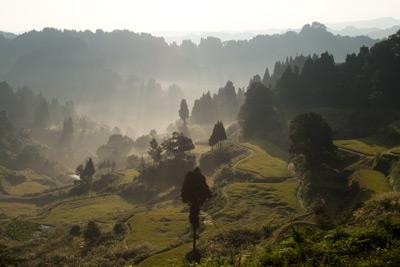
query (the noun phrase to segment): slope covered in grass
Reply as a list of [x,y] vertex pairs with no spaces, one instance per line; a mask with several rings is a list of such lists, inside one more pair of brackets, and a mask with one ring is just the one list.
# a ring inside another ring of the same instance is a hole
[[124,170],[118,171],[118,174],[120,174],[124,176],[124,177],[120,182],[120,184],[125,184],[133,182],[133,181],[139,174],[139,172],[137,170],[133,169],[126,169],[128,170]]
[[367,188],[372,191],[376,194],[380,194],[386,192],[392,191],[385,176],[381,172],[374,170],[360,170],[360,174],[366,183]]
[[288,170],[287,165],[287,161],[289,157],[288,153],[287,153],[277,146],[269,142],[264,140],[257,139],[246,143],[242,143],[241,145],[253,151],[253,155],[235,165],[236,168],[253,172],[257,173],[264,177],[287,177],[291,176]]
[[108,195],[106,196],[98,196],[78,199],[74,199],[66,201],[51,210],[45,221],[45,222],[50,224],[60,222],[76,223],[82,221],[94,220],[105,223],[111,223],[120,219],[124,213],[133,212],[139,210],[140,208],[123,200],[120,196],[114,195]]
[[127,239],[127,243],[131,245],[148,242],[159,250],[164,249],[172,245],[182,242],[182,238],[189,229],[190,225],[188,219],[188,213],[181,210],[185,207],[180,204],[175,206],[171,206],[164,208],[138,214],[132,217],[128,222],[131,232]]
[[378,141],[372,138],[362,138],[362,139],[340,140],[334,140],[334,145],[338,146],[337,147],[368,155],[373,155],[379,152],[382,152],[388,149],[387,147],[382,144]]
[[215,214],[215,218],[220,218],[226,222],[238,223],[244,225],[258,227],[273,220],[278,221],[287,220],[291,216],[302,212],[301,206],[298,202],[296,195],[296,191],[299,185],[299,181],[296,179],[291,179],[284,182],[278,183],[234,183],[227,186],[225,190],[228,197],[228,203],[224,209]]
[[188,243],[159,254],[157,254],[148,258],[139,264],[138,267],[143,267],[164,266],[178,266],[182,263],[184,259],[186,254],[191,250],[191,244]]

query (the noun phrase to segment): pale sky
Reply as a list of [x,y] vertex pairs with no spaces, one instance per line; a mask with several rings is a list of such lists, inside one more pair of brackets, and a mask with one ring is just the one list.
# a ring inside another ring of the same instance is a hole
[[384,17],[400,18],[400,0],[277,0],[273,1],[267,0],[199,0],[195,1],[187,0],[112,0],[108,1],[102,0],[0,0],[1,13],[0,18],[0,30],[18,33],[34,29],[41,30],[46,27],[51,27],[59,29],[91,30],[102,29],[106,31],[111,31],[117,29],[127,29],[137,32],[149,32],[174,31],[178,32],[201,31],[235,31],[258,30],[273,28],[301,28],[304,24],[316,21],[323,23],[343,22],[374,19]]

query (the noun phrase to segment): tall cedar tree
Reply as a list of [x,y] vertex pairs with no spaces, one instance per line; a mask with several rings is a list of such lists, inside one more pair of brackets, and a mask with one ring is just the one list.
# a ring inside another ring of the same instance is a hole
[[222,148],[222,141],[227,139],[227,138],[224,126],[222,122],[220,121],[218,121],[214,126],[213,131],[209,139],[209,144],[213,149],[214,145],[218,144],[218,149],[221,150]]
[[202,206],[207,199],[211,197],[211,192],[206,182],[206,179],[204,175],[202,175],[200,168],[196,167],[193,172],[188,172],[185,176],[181,191],[181,197],[183,202],[188,204],[190,208],[189,221],[192,226],[193,232],[193,251],[196,252],[196,231],[200,225],[199,220],[200,207]]
[[189,116],[189,112],[187,104],[185,99],[182,99],[181,103],[180,104],[180,105],[179,115],[181,119],[185,124],[186,122],[186,120]]
[[309,170],[323,162],[329,162],[335,152],[335,148],[332,141],[333,135],[331,128],[325,120],[318,114],[312,112],[300,114],[293,118],[290,125],[289,136],[291,142],[289,152],[293,155],[297,155],[301,154],[304,155],[306,161],[304,167]]
[[90,185],[92,181],[92,176],[94,175],[95,171],[94,165],[92,160],[90,157],[86,162],[85,166],[83,169],[83,165],[79,165],[76,170],[76,174],[79,175],[80,179],[81,182],[86,184]]
[[154,137],[150,142],[150,149],[148,150],[148,154],[151,156],[154,161],[155,162],[159,162],[161,159],[162,148],[159,146],[157,141]]

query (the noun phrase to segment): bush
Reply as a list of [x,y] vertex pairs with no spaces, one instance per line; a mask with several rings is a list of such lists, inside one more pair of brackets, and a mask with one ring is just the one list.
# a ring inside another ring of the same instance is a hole
[[34,232],[38,230],[38,223],[26,220],[17,219],[12,221],[7,225],[7,227],[6,231],[8,235],[12,238],[21,241],[29,239],[33,236]]
[[81,230],[79,225],[73,225],[70,229],[69,234],[73,236],[79,236],[81,234]]
[[124,224],[125,223],[119,222],[118,222],[114,225],[113,230],[116,235],[122,235],[126,233],[126,228]]
[[231,158],[228,152],[226,151],[222,151],[214,150],[216,151],[211,151],[201,155],[199,162],[200,162],[200,167],[205,175],[212,175],[214,172],[216,168],[223,164],[227,164],[231,162]]
[[93,221],[89,221],[86,228],[83,233],[83,236],[87,245],[92,246],[97,244],[100,239],[101,233],[101,232],[97,224]]
[[175,159],[167,159],[163,160],[157,164],[155,164],[148,166],[143,169],[138,177],[138,180],[148,185],[155,186],[168,187],[172,185],[181,186],[183,182],[184,178],[187,173],[195,168],[195,160],[189,159],[173,158]]

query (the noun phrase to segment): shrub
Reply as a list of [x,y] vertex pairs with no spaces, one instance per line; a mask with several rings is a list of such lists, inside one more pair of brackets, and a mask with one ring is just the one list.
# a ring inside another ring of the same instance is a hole
[[70,229],[69,234],[73,236],[79,236],[81,234],[81,230],[79,225],[73,225]]
[[39,224],[38,223],[26,220],[17,219],[12,221],[7,225],[7,234],[12,238],[20,241],[30,239],[37,230]]
[[126,229],[125,225],[121,222],[118,222],[114,225],[113,230],[116,235],[121,235],[125,234],[126,230]]
[[96,245],[100,239],[101,233],[101,232],[97,224],[93,221],[89,221],[86,228],[83,233],[84,238],[87,245],[88,244],[90,246]]

